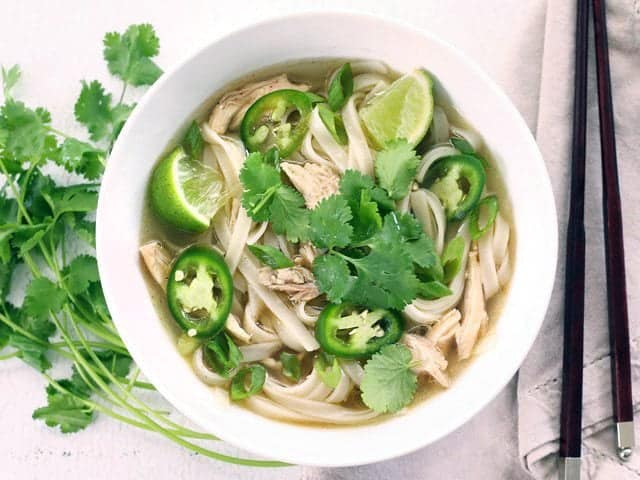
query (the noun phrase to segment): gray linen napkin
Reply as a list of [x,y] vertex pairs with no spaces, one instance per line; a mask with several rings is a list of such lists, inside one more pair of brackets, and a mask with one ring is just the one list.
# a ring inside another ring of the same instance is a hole
[[[556,478],[561,387],[562,329],[565,236],[569,196],[571,123],[573,96],[575,1],[553,0],[548,3],[537,131],[537,138],[552,180],[560,223],[561,241],[556,286],[542,331],[520,371],[518,389],[519,431],[519,448],[525,467],[536,478]],[[623,464],[616,458],[612,414],[602,211],[602,196],[595,69],[593,53],[590,58],[588,125],[586,202],[585,221],[587,239],[583,416],[583,478],[601,480],[640,478],[640,453],[636,453],[631,462]],[[640,358],[638,350],[640,330],[637,319],[640,308],[640,255],[640,167],[640,0],[609,0],[608,5],[608,30],[624,223],[630,327],[632,343],[632,371],[635,388],[634,397],[636,411],[640,401]],[[636,428],[636,435],[640,440],[640,429]],[[593,37],[589,46],[593,50]]]

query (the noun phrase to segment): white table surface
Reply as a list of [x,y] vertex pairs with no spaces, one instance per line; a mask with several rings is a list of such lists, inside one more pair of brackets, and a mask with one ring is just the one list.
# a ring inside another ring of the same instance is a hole
[[[73,134],[82,132],[74,122],[72,111],[82,79],[100,79],[109,90],[118,91],[119,83],[109,77],[101,55],[101,42],[105,31],[122,31],[131,23],[150,22],[155,26],[162,44],[158,63],[166,69],[212,39],[241,26],[276,15],[312,9],[349,9],[365,11],[396,19],[431,30],[471,55],[507,92],[532,128],[535,127],[546,4],[545,0],[467,0],[355,1],[236,0],[229,2],[210,0],[174,1],[150,0],[2,0],[0,11],[0,64],[7,66],[20,63],[24,78],[15,94],[29,104],[46,106],[53,115],[54,125]],[[294,467],[272,471],[229,466],[192,454],[156,435],[136,430],[102,417],[83,432],[66,436],[30,419],[32,411],[45,403],[44,383],[39,374],[15,359],[0,363],[0,479],[159,479],[339,479],[372,478],[399,479],[519,479],[528,477],[520,468],[517,452],[515,381],[475,418],[448,437],[417,453],[386,463],[352,469],[323,470]],[[242,453],[230,445],[221,444],[217,447],[228,453]],[[134,100],[139,93],[130,91],[128,99]]]

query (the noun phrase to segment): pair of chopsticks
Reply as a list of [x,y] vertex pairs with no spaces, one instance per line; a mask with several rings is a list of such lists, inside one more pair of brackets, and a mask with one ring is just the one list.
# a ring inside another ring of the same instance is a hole
[[[580,479],[584,314],[585,251],[584,210],[587,97],[588,37],[589,0],[577,0],[574,105],[570,213],[567,234],[565,285],[563,374],[560,430],[560,478],[564,480]],[[616,423],[618,456],[623,460],[628,460],[635,445],[634,435],[629,336],[621,208],[617,164],[606,21],[605,0],[592,0],[595,38],[602,169],[604,230],[605,236],[607,286],[614,422]]]

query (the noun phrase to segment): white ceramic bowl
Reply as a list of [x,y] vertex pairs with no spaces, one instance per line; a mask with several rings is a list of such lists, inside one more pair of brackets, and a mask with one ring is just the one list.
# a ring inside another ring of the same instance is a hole
[[[342,13],[314,13],[278,18],[240,30],[212,43],[161,77],[137,106],[114,147],[102,184],[98,209],[97,242],[98,262],[106,299],[119,332],[141,370],[154,385],[178,409],[204,429],[237,446],[260,455],[299,464],[341,466],[375,462],[406,454],[445,436],[473,416],[501,390],[517,370],[533,342],[543,320],[552,289],[557,255],[557,221],[550,183],[541,155],[523,119],[502,91],[471,60],[432,34],[371,16]],[[423,65],[433,73],[446,90],[455,108],[480,132],[504,176],[512,202],[516,233],[516,262],[508,298],[495,330],[495,341],[467,367],[448,390],[410,409],[407,413],[375,424],[344,428],[325,428],[288,424],[265,418],[232,404],[201,382],[176,350],[174,335],[160,323],[148,295],[138,259],[139,236],[145,192],[152,167],[180,126],[221,86],[254,70],[293,59],[331,57],[380,59],[401,72]]]

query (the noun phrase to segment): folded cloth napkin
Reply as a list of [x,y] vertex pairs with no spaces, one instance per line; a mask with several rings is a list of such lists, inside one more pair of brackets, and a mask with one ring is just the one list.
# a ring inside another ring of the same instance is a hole
[[[537,132],[537,138],[552,180],[560,224],[561,242],[556,284],[545,323],[537,340],[520,371],[518,384],[519,448],[525,468],[536,478],[556,478],[561,388],[563,293],[565,236],[569,198],[571,123],[573,104],[575,1],[550,0],[548,4]],[[602,192],[593,35],[589,44],[592,54],[590,59],[585,224],[587,237],[583,414],[583,478],[603,480],[640,478],[640,453],[636,452],[629,463],[623,463],[616,457],[612,411],[602,206]],[[640,213],[640,77],[640,0],[609,0],[607,13],[612,82],[624,223],[628,294],[635,410],[640,405],[640,356],[638,350],[640,335],[638,316],[640,309]],[[636,428],[636,437],[640,440],[640,429]]]

